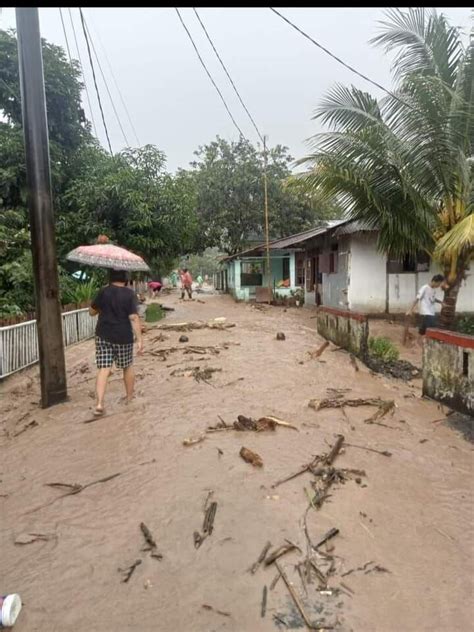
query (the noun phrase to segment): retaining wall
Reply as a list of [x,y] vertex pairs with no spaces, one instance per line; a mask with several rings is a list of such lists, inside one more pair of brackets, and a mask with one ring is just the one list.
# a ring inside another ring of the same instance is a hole
[[436,329],[429,329],[425,337],[423,355],[423,394],[438,401],[445,403],[455,410],[469,414],[474,415],[474,336],[463,335]]
[[361,313],[326,307],[319,307],[317,313],[317,330],[320,335],[363,359],[367,356],[369,329],[367,315]]

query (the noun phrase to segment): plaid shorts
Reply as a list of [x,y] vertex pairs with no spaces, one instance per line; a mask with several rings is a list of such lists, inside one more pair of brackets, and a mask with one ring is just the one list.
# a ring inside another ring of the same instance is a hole
[[96,336],[96,363],[98,369],[112,367],[113,362],[115,362],[117,369],[125,369],[131,366],[133,362],[133,343],[123,344],[117,344],[111,343]]

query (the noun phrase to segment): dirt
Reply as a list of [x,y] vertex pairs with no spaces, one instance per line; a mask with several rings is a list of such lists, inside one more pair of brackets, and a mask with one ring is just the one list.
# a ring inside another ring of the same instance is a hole
[[[227,330],[200,329],[188,333],[191,345],[223,347],[219,354],[200,363],[222,369],[206,384],[191,377],[172,377],[167,363],[148,353],[137,359],[137,398],[128,406],[121,402],[122,386],[119,372],[114,372],[107,397],[107,414],[92,423],[94,376],[92,340],[67,350],[70,401],[46,410],[39,410],[38,368],[31,368],[1,385],[3,415],[0,430],[0,491],[2,570],[2,593],[19,592],[25,604],[15,627],[16,632],[70,631],[259,632],[305,628],[302,619],[282,578],[272,587],[277,568],[263,565],[253,574],[248,572],[269,540],[274,549],[288,540],[298,546],[278,561],[303,599],[304,593],[295,565],[303,559],[306,545],[303,523],[311,474],[304,474],[272,490],[272,484],[328,451],[341,433],[350,444],[391,451],[391,458],[350,446],[338,456],[337,467],[365,470],[363,485],[352,480],[332,488],[322,507],[307,513],[307,527],[313,541],[318,542],[334,527],[340,532],[324,546],[332,546],[336,570],[327,583],[330,590],[304,600],[307,615],[345,632],[451,631],[464,632],[472,628],[473,550],[472,444],[448,425],[447,409],[421,397],[420,379],[408,383],[372,373],[362,363],[356,376],[348,354],[327,352],[309,361],[307,351],[322,345],[310,309],[268,308],[260,311],[218,295],[206,295],[206,303],[178,301],[176,292],[161,300],[176,310],[165,322],[199,321],[222,316],[237,326]],[[206,434],[206,440],[185,448],[183,441],[223,421],[231,425],[239,414],[257,419],[270,415],[295,424],[300,432],[279,426],[274,432],[245,432],[245,446],[262,457],[263,467],[253,468],[239,457],[243,433],[233,430]],[[310,399],[335,396],[329,389],[341,389],[345,397],[395,400],[396,409],[381,420],[384,425],[363,423],[373,410],[366,407],[315,411],[307,406]],[[196,549],[193,534],[201,529],[210,489],[217,506],[212,534]],[[167,332],[167,340],[152,342],[158,331],[149,327],[144,348],[177,346],[180,332]],[[149,528],[162,558],[158,561],[143,550],[142,522]],[[14,540],[22,534],[48,534],[50,538],[18,546]],[[65,494],[50,483],[82,487],[81,493]],[[179,347],[171,362],[189,366],[189,358]],[[128,569],[141,559],[126,584],[119,569]],[[268,586],[266,616],[261,618],[263,586]],[[276,340],[277,331],[285,332],[285,343]],[[100,484],[88,484],[121,473]],[[341,580],[352,592],[341,590]],[[406,359],[419,366],[411,354]]]

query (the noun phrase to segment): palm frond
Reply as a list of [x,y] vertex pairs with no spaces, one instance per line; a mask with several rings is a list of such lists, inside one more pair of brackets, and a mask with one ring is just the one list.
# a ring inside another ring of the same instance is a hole
[[470,214],[459,222],[437,242],[434,252],[434,257],[439,260],[443,260],[449,258],[456,257],[464,251],[471,251],[474,255],[474,214]]
[[383,123],[380,113],[379,106],[377,100],[368,93],[360,90],[352,86],[350,88],[337,83],[328,93],[314,113],[313,119],[320,118],[322,122],[340,130],[355,131],[359,130],[369,125],[379,125]]

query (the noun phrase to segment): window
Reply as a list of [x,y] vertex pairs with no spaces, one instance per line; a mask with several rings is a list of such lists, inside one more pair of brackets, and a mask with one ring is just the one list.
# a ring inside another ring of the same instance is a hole
[[282,279],[285,280],[289,280],[290,276],[290,262],[289,258],[283,258],[282,263]]
[[338,269],[338,244],[333,244],[331,247],[331,251],[329,257],[329,273],[337,273]]
[[416,256],[410,255],[406,255],[400,258],[389,256],[387,260],[387,270],[389,274],[410,273],[425,271],[429,271],[430,265],[430,257],[425,251],[419,251]]
[[241,287],[252,286],[262,286],[263,282],[263,262],[259,261],[251,262],[241,262]]

